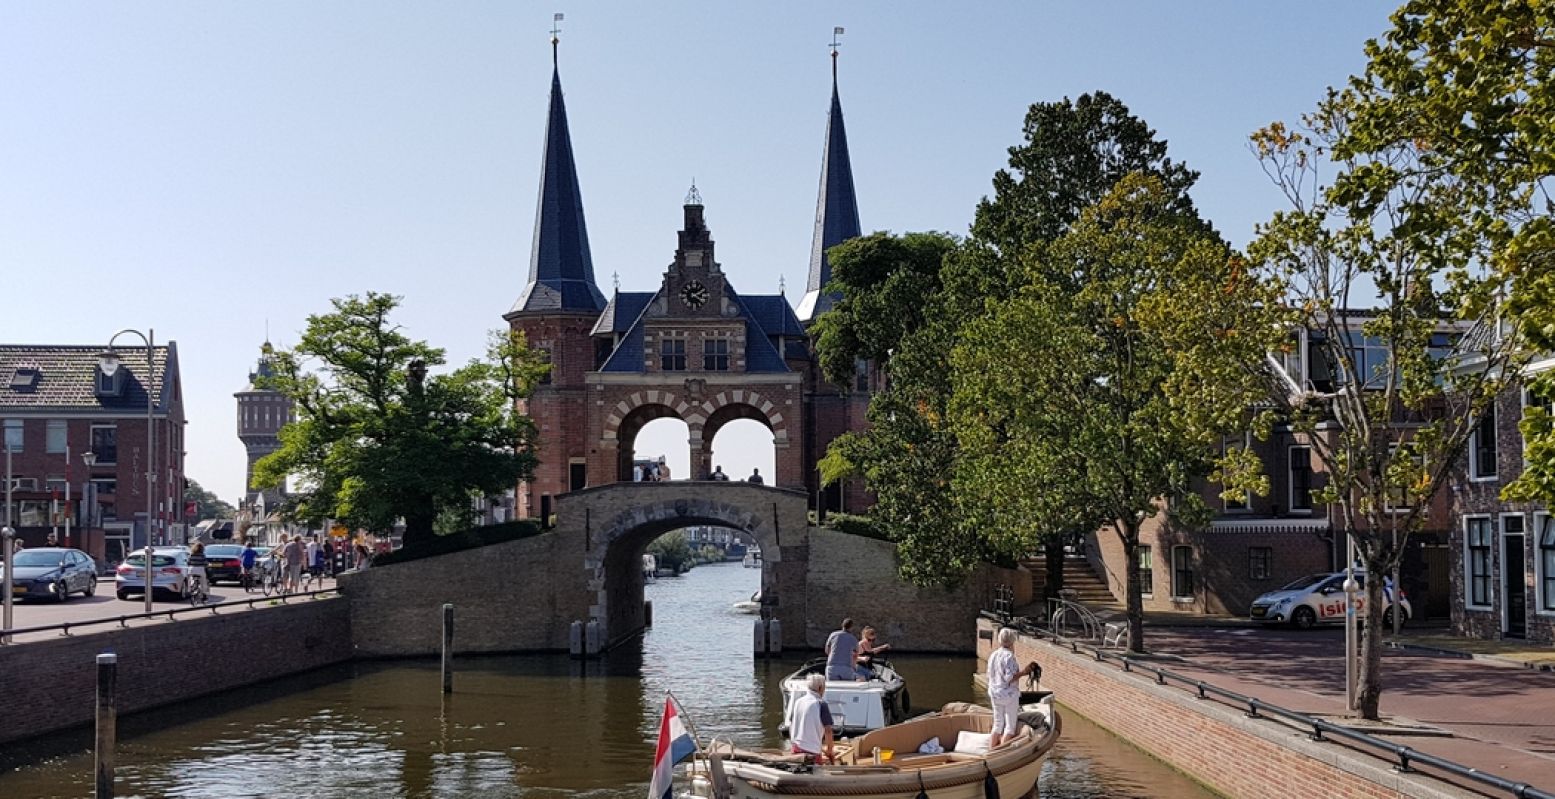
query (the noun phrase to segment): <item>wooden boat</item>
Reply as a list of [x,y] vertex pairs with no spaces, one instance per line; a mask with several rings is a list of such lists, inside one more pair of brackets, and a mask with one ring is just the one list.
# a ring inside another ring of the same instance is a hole
[[[770,799],[793,796],[844,797],[851,799],[912,799],[921,792],[931,799],[985,799],[985,781],[991,776],[998,784],[999,796],[1017,799],[1035,790],[1044,760],[1060,736],[1061,722],[1049,692],[1033,692],[1022,695],[1035,700],[1023,705],[1017,736],[991,751],[977,751],[969,739],[981,736],[984,740],[993,720],[990,709],[957,703],[937,712],[885,727],[836,744],[837,764],[808,765],[801,756],[754,752],[715,742],[705,755],[706,789],[716,799]],[[944,746],[944,753],[920,754],[918,749],[935,737]],[[876,752],[892,751],[890,759],[876,759]]]
[[[910,697],[904,680],[886,660],[876,658],[871,667],[871,677],[866,680],[827,680],[825,698],[832,715],[838,737],[862,734],[906,719],[910,712]],[[825,658],[817,658],[809,661],[782,681],[785,723],[779,729],[786,734],[788,713],[794,701],[808,692],[807,679],[811,674],[824,674],[826,669]]]

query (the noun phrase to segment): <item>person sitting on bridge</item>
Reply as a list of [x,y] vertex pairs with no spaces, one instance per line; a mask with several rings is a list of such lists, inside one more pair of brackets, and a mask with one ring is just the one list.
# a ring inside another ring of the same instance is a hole
[[728,475],[722,470],[721,465],[717,465],[708,479],[715,481],[728,481],[729,479]]
[[858,676],[858,659],[859,640],[852,632],[853,622],[852,618],[844,618],[840,629],[831,633],[825,645],[826,663],[825,679],[850,681],[865,679]]
[[747,478],[746,482],[754,484],[764,484],[764,480],[759,473],[759,468],[753,468],[753,474]]
[[833,718],[824,697],[826,677],[820,674],[811,674],[807,679],[807,692],[792,703],[789,710],[788,727],[791,737],[791,753],[802,754],[822,764],[835,761],[833,745]]

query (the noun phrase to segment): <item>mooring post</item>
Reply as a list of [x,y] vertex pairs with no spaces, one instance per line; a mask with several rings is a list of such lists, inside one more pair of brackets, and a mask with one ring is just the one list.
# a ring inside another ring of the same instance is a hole
[[644,605],[644,627],[653,627],[653,605],[651,600],[645,600]]
[[97,668],[96,723],[94,754],[95,788],[94,795],[95,799],[111,799],[114,795],[114,758],[116,743],[116,687],[117,655],[110,653],[103,653],[96,656]]
[[445,603],[442,607],[442,658],[441,663],[442,685],[442,692],[446,694],[452,692],[453,682],[452,657],[453,653],[454,619],[454,605]]

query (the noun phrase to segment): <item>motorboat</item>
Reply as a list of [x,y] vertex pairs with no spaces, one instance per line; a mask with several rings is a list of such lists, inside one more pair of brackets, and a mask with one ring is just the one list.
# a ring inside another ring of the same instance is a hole
[[759,612],[761,607],[761,591],[759,590],[751,594],[749,600],[734,603],[731,608],[738,613],[754,614]]
[[759,549],[748,549],[742,560],[742,565],[746,568],[759,568],[761,565]]
[[[905,720],[910,715],[910,696],[904,680],[887,661],[878,658],[869,666],[870,676],[864,680],[827,680],[824,696],[833,718],[835,734],[840,737],[862,734]],[[782,681],[785,723],[779,729],[787,734],[789,711],[795,701],[808,691],[807,680],[811,674],[825,674],[826,664],[824,657],[810,661]]]
[[1014,737],[992,750],[987,747],[993,716],[988,708],[956,702],[937,711],[837,742],[834,764],[809,764],[804,756],[737,749],[727,742],[713,741],[693,774],[693,785],[717,799],[772,799],[791,796],[844,797],[851,799],[900,799],[916,796],[932,799],[981,799],[990,794],[985,783],[990,777],[998,786],[998,796],[1023,797],[1035,790],[1044,760],[1061,735],[1061,720],[1049,691],[1024,692],[1022,710]]

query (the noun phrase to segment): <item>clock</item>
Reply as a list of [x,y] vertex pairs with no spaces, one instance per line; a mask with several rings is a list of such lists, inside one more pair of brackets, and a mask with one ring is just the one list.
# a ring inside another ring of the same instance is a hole
[[687,306],[694,309],[699,308],[709,300],[709,291],[704,285],[696,281],[692,281],[683,286],[680,292],[680,297]]

